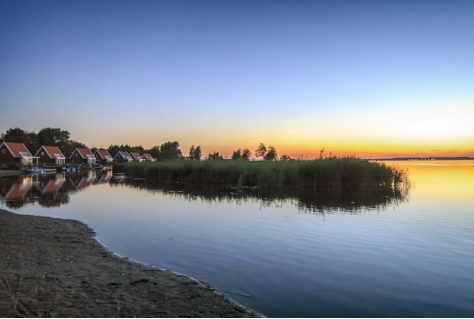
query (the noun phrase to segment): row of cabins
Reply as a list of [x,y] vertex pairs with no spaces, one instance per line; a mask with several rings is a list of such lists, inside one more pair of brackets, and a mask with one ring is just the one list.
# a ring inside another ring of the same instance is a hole
[[[66,158],[57,146],[41,146],[33,156],[23,143],[3,142],[0,145],[0,163],[4,164],[8,164],[13,162],[18,163],[24,166],[62,166],[66,164]],[[114,158],[110,154],[107,149],[99,149],[94,152],[87,148],[76,148],[68,158],[70,163],[75,164],[83,164],[94,165],[99,164],[106,165],[115,162],[150,161],[156,160],[148,153],[141,155],[137,152],[129,153],[125,151],[119,151]]]

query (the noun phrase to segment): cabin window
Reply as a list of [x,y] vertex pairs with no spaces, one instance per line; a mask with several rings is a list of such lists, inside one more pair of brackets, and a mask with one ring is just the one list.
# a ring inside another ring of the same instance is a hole
[[75,153],[75,157],[79,156],[78,155],[78,153]]
[[42,150],[41,155],[44,156],[44,151],[43,152]]
[[6,154],[6,149],[2,149],[2,154]]

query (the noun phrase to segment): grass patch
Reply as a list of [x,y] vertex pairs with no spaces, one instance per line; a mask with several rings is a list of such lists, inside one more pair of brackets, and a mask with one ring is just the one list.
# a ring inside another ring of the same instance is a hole
[[367,187],[382,187],[397,188],[408,181],[406,172],[383,164],[350,157],[305,161],[245,161],[235,160],[197,161],[175,160],[152,162],[139,162],[114,164],[114,172],[124,172],[127,176],[138,178],[145,178],[150,181],[187,183],[196,184],[202,187],[210,186],[235,187],[246,187],[255,186],[269,188],[300,188],[323,189],[337,189],[341,191]]

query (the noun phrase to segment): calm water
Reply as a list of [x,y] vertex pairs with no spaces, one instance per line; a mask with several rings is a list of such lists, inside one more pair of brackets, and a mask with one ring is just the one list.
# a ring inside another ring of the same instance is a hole
[[70,177],[62,175],[43,177],[0,178],[1,206],[17,213],[49,216],[82,220],[96,231],[98,240],[118,254],[145,263],[179,272],[210,283],[223,293],[266,316],[289,317],[474,317],[474,161],[420,161],[389,163],[408,169],[412,187],[407,198],[394,198],[380,193],[369,199],[354,196],[339,204],[317,199],[312,206],[297,198],[287,198],[256,193],[235,193],[231,190],[206,194],[147,188],[144,181],[125,180],[119,183],[107,175],[97,176],[93,173]]

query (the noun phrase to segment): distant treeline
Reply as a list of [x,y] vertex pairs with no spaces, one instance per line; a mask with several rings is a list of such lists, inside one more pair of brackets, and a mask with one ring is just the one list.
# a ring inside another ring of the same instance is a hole
[[[5,141],[10,142],[23,143],[34,154],[42,145],[49,146],[57,146],[67,158],[71,155],[75,148],[87,147],[85,144],[71,139],[69,131],[51,127],[41,129],[38,133],[28,131],[18,128],[10,128],[4,133],[2,132],[0,136],[0,142]],[[173,160],[177,159],[200,160],[203,156],[201,147],[192,145],[187,156],[183,154],[177,141],[169,141],[160,145],[156,145],[150,149],[144,149],[141,145],[133,146],[127,144],[115,145],[110,145],[107,149],[113,158],[120,151],[134,152],[151,154],[155,159],[162,160]],[[277,150],[272,146],[267,147],[261,142],[254,154],[256,158],[260,157],[264,160],[271,161],[278,159]],[[231,159],[247,161],[251,159],[252,153],[248,148],[234,150]],[[214,151],[213,153],[209,153],[205,159],[210,160],[221,160],[225,158],[218,152]],[[286,155],[282,155],[279,160],[291,160],[290,156]],[[95,153],[96,147],[90,147],[91,151]]]

